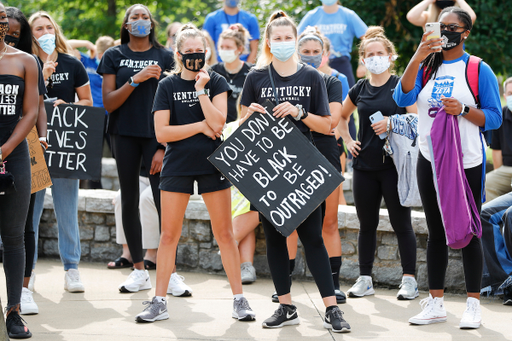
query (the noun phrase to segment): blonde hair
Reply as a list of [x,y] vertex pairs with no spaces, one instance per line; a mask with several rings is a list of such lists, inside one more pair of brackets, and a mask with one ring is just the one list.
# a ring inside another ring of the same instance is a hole
[[[390,73],[394,74],[395,61],[398,56],[397,55],[395,47],[393,43],[386,37],[384,32],[384,28],[380,26],[370,26],[367,31],[365,35],[361,38],[361,42],[359,46],[359,56],[361,60],[365,58],[366,48],[369,43],[376,42],[380,42],[385,48],[388,53],[392,56],[390,68],[388,69]],[[371,73],[367,72],[367,76],[371,78]]]
[[101,54],[103,53],[109,48],[115,45],[115,42],[113,38],[109,36],[102,36],[98,38],[95,43],[96,49],[97,50],[96,52],[97,54]]
[[244,49],[241,53],[247,53],[246,47],[250,39],[250,35],[248,31],[241,24],[237,23],[232,25],[227,29],[222,32],[218,41],[220,45],[220,39],[232,39],[235,43],[238,48],[243,47]]
[[217,55],[214,41],[210,35],[205,29],[201,30],[207,42],[207,46],[209,51],[210,51],[210,57],[206,62],[209,66],[213,65],[217,63]]
[[[176,28],[180,28],[184,25],[182,23],[178,22],[174,22],[170,24],[169,24],[166,29],[166,34],[168,39],[165,46],[168,48],[174,48],[174,46],[171,46],[171,42],[169,40],[171,37],[172,39],[171,34],[172,30]],[[174,34],[177,35],[177,32]]]
[[183,70],[184,66],[182,61],[179,57],[178,53],[181,53],[181,49],[183,44],[187,39],[191,38],[195,38],[199,37],[202,41],[206,52],[207,42],[203,32],[198,29],[195,25],[190,23],[182,26],[178,32],[177,31],[175,42],[176,48],[174,52],[174,56],[175,64],[173,70],[170,72],[173,74],[180,74]]
[[[261,69],[267,66],[271,63],[273,57],[268,43],[266,43],[270,41],[270,37],[273,27],[282,26],[291,26],[293,30],[295,38],[297,35],[297,28],[294,22],[284,11],[278,10],[271,15],[265,29],[264,35],[265,39],[262,40],[262,45],[260,49],[261,52],[258,58],[256,66],[257,69]],[[298,56],[296,51],[293,56],[294,60],[298,61]]]
[[[37,19],[44,18],[48,19],[52,25],[54,29],[55,33],[55,43],[57,52],[74,56],[73,49],[69,45],[61,30],[59,25],[55,21],[47,12],[43,11],[38,11],[30,16],[28,21],[32,30],[33,24]],[[32,45],[32,51],[34,54],[39,56],[39,46],[34,38]]]

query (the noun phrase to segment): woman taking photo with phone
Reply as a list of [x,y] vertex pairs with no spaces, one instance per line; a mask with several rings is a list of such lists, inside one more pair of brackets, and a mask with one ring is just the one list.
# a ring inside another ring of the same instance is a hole
[[[341,121],[338,129],[350,152],[354,156],[353,165],[353,187],[354,201],[360,223],[358,242],[359,270],[360,274],[356,282],[346,293],[351,297],[361,297],[374,294],[373,284],[371,276],[375,255],[380,206],[383,197],[388,210],[390,222],[397,236],[403,274],[400,290],[397,294],[397,299],[415,299],[418,295],[417,284],[415,279],[416,255],[416,239],[411,222],[411,209],[400,204],[397,187],[398,175],[392,158],[383,151],[385,141],[380,135],[386,133],[389,116],[415,111],[414,107],[405,108],[397,106],[392,99],[392,92],[400,78],[392,74],[396,53],[393,43],[385,36],[383,27],[371,26],[362,39],[359,49],[359,57],[366,67],[368,77],[359,81],[350,91],[343,104]],[[357,108],[359,115],[358,141],[353,141],[348,131],[348,123],[350,116]],[[378,116],[374,122],[370,120]]]
[[112,47],[105,52],[96,71],[103,76],[103,102],[108,114],[108,131],[111,137],[111,144],[118,171],[121,193],[122,216],[123,226],[134,269],[126,281],[119,285],[119,290],[124,293],[152,289],[148,271],[144,267],[142,243],[142,229],[139,214],[139,175],[142,161],[149,174],[149,178],[157,211],[160,212],[160,195],[158,189],[159,178],[165,147],[156,141],[153,116],[151,110],[155,93],[160,79],[164,78],[163,71],[172,69],[173,63],[172,53],[157,41],[155,29],[157,24],[148,8],[143,5],[137,4],[127,8],[121,28],[121,45]]
[[[442,108],[447,115],[456,116],[459,133],[462,155],[464,181],[469,185],[476,208],[480,213],[482,185],[485,179],[482,170],[485,154],[480,130],[498,129],[502,121],[500,98],[497,80],[489,66],[485,62],[480,63],[478,75],[470,75],[478,78],[479,96],[475,96],[469,85],[470,77],[466,70],[471,57],[464,51],[462,43],[469,37],[472,27],[472,21],[468,12],[456,7],[448,7],[442,11],[439,17],[442,38],[432,39],[427,38],[431,31],[425,32],[418,47],[393,95],[398,105],[409,105],[417,101],[419,117],[419,154],[417,168],[417,180],[429,232],[427,247],[427,260],[429,296],[421,301],[423,311],[409,320],[410,324],[427,324],[447,321],[443,295],[445,284],[445,276],[448,263],[448,251],[446,233],[438,202],[438,191],[447,189],[450,185],[439,182],[434,186],[431,155],[427,138],[433,134],[432,128],[436,117],[440,114]],[[481,323],[480,295],[483,266],[483,253],[480,238],[473,235],[466,247],[462,247],[462,257],[467,294],[466,309],[459,324],[459,328],[478,328]],[[449,213],[462,220],[464,214],[463,210]],[[458,202],[471,200],[463,196],[451,199]],[[458,141],[453,138],[446,145],[456,145]],[[444,174],[436,174],[436,180]]]
[[8,302],[6,308],[6,327],[10,338],[30,338],[32,335],[20,317],[20,302],[25,264],[24,234],[25,222],[28,212],[31,189],[30,159],[26,137],[36,122],[38,107],[38,78],[39,74],[36,60],[30,55],[7,45],[4,40],[9,28],[9,23],[4,5],[0,3],[0,92],[3,104],[6,99],[12,104],[6,105],[0,105],[0,165],[1,169],[0,208],[0,233],[3,244],[3,266],[6,277],[6,282]]
[[[288,116],[301,132],[311,141],[311,130],[327,134],[331,131],[331,120],[325,83],[319,72],[309,66],[299,63],[297,52],[297,28],[293,21],[282,11],[276,11],[270,18],[266,26],[261,54],[256,67],[247,77],[242,94],[242,122],[255,112],[266,113],[262,105],[267,99],[277,103],[272,114],[278,118]],[[322,297],[326,310],[323,326],[336,332],[350,332],[350,326],[343,318],[342,313],[337,306],[329,259],[322,237],[323,203],[296,229],[305,250],[306,260]],[[286,240],[266,218],[260,214],[266,238],[268,262],[280,305],[273,315],[262,323],[265,328],[277,328],[287,325],[294,325],[300,323],[296,307],[292,304],[289,274],[290,264]],[[274,92],[286,96],[286,90],[293,86],[303,86],[311,90],[287,98],[287,102],[274,96]],[[284,89],[281,91],[261,91],[262,88],[273,89],[272,78],[276,89]]]
[[202,196],[210,215],[212,230],[220,249],[223,266],[228,278],[234,298],[232,316],[240,321],[254,321],[255,315],[243,293],[241,280],[239,252],[232,232],[230,189],[231,185],[207,159],[221,143],[220,138],[226,119],[228,94],[230,90],[226,80],[216,73],[205,70],[207,43],[205,36],[194,25],[186,24],[177,32],[175,55],[176,65],[170,76],[161,81],[158,87],[153,106],[156,137],[162,143],[168,143],[167,147],[160,182],[162,205],[161,235],[157,260],[157,281],[155,295],[143,312],[137,315],[136,322],[151,322],[170,318],[167,309],[166,294],[168,283],[176,261],[176,252],[181,233],[184,216],[190,197],[194,192],[194,181],[198,182],[198,191]]

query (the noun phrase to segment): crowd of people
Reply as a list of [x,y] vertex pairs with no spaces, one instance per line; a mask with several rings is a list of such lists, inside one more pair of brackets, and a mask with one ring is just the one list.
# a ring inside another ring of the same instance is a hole
[[[413,325],[447,321],[443,298],[449,246],[461,249],[468,302],[458,327],[471,330],[481,325],[480,293],[483,287],[495,294],[505,294],[504,304],[512,304],[512,249],[511,186],[512,148],[506,139],[512,107],[512,79],[505,80],[504,89],[507,105],[502,111],[497,77],[484,61],[464,51],[477,16],[466,1],[423,0],[409,11],[407,20],[426,29],[402,77],[396,76],[394,66],[398,53],[381,26],[369,26],[352,10],[333,0],[321,0],[322,4],[305,15],[298,24],[282,10],[270,15],[261,36],[256,16],[240,8],[240,0],[224,0],[222,8],[206,16],[202,30],[192,24],[172,23],[167,29],[166,46],[157,41],[157,23],[147,7],[138,3],[126,9],[118,40],[104,35],[94,42],[67,39],[50,13],[39,11],[26,18],[20,9],[0,5],[0,95],[8,106],[0,114],[0,230],[7,287],[6,326],[11,338],[28,338],[32,336],[21,315],[38,314],[39,308],[33,298],[39,224],[46,190],[31,194],[30,165],[26,136],[36,125],[43,150],[48,149],[45,103],[104,107],[107,117],[105,136],[117,165],[120,189],[115,202],[117,242],[123,245],[122,255],[107,265],[112,269],[132,267],[133,271],[118,289],[123,294],[153,289],[149,271],[156,270],[155,295],[135,318],[138,323],[169,319],[166,295],[191,296],[193,291],[176,271],[176,257],[185,211],[195,187],[205,202],[233,297],[232,317],[240,321],[253,321],[257,317],[243,293],[243,285],[257,281],[253,261],[257,228],[261,222],[265,236],[268,263],[275,290],[271,300],[280,304],[274,314],[262,322],[264,329],[300,324],[298,310],[291,299],[291,279],[300,238],[307,263],[325,305],[324,328],[341,333],[352,331],[339,306],[351,298],[373,295],[372,269],[375,257],[380,206],[384,199],[397,240],[403,274],[397,300],[413,300],[419,296],[416,274],[416,239],[411,220],[411,202],[404,197],[416,196],[425,213],[428,228],[427,259],[429,296],[421,301],[422,311],[408,320]],[[360,224],[358,239],[359,276],[345,296],[339,282],[342,260],[341,240],[338,230],[338,204],[345,204],[341,185],[286,238],[206,159],[255,112],[266,113],[263,103],[268,100],[276,104],[271,115],[277,118],[286,117],[340,174],[348,161],[352,168],[354,202]],[[49,174],[58,230],[58,248],[65,273],[64,289],[72,293],[85,291],[78,268],[81,252],[77,214],[79,181]],[[491,144],[495,170],[488,175],[487,197],[480,219],[481,203],[485,201],[486,149],[482,132],[493,131]],[[359,40],[357,83],[351,64],[351,49],[355,38]],[[299,86],[309,90],[285,96],[287,87]],[[424,27],[428,23],[438,24],[440,37]]]

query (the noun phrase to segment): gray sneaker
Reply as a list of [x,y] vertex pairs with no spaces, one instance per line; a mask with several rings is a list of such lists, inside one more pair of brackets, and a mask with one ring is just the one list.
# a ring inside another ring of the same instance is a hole
[[169,316],[166,303],[158,301],[156,297],[153,297],[152,301],[144,301],[143,304],[146,305],[145,309],[139,314],[135,317],[136,322],[142,322],[140,323],[151,322],[167,319],[169,318]]
[[250,307],[248,302],[246,298],[242,296],[242,298],[238,300],[234,299],[232,317],[239,320],[240,321],[250,321],[255,320],[255,314]]
[[256,271],[252,263],[248,262],[245,262],[241,264],[241,278],[242,284],[250,284],[256,281]]

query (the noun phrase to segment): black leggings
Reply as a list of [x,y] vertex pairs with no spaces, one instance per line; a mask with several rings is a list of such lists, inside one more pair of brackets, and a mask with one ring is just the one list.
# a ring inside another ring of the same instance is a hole
[[[323,242],[322,233],[322,224],[325,204],[321,204],[316,210],[312,212],[304,222],[297,228],[297,232],[304,248],[308,267],[312,274],[322,297],[334,296],[334,289],[329,258]],[[278,297],[290,293],[290,279],[289,275],[290,263],[286,241],[286,237],[279,233],[276,229],[264,216],[260,214],[260,218],[265,233],[267,248],[267,257],[272,277]]]
[[112,148],[116,162],[121,192],[122,219],[125,236],[132,259],[134,263],[143,262],[142,229],[139,214],[139,175],[142,161],[148,173],[148,176],[152,190],[155,204],[160,217],[160,192],[158,188],[160,176],[160,173],[153,175],[149,174],[153,157],[158,147],[157,139],[116,135],[112,133],[111,138]]
[[33,216],[36,193],[32,193],[30,197],[29,207],[28,212],[27,218],[25,226],[24,238],[25,246],[25,266],[24,277],[30,277],[32,272],[34,262],[35,250],[35,234],[33,226]]
[[[427,247],[427,262],[429,290],[444,290],[445,276],[448,263],[448,247],[446,243],[445,231],[437,201],[437,196],[433,181],[433,177],[431,163],[423,157],[420,152],[417,167],[417,175],[418,185],[429,232]],[[462,249],[462,258],[467,292],[475,293],[480,292],[483,267],[483,253],[481,241],[478,237],[473,237],[471,241],[466,247]],[[465,173],[475,201],[478,210],[480,213],[481,205],[481,184],[482,170],[481,165],[476,167],[465,169]]]
[[16,192],[8,195],[0,195],[0,232],[4,247],[3,256],[3,267],[6,278],[6,282],[8,298],[7,309],[20,303],[25,265],[24,231],[26,222],[30,198],[31,188],[31,179],[30,160],[27,142],[24,139],[5,160],[6,170],[12,173],[15,178]]
[[383,170],[369,171],[353,169],[353,189],[354,201],[360,223],[358,242],[358,248],[360,275],[371,276],[375,256],[377,236],[377,229],[379,221],[379,213],[382,197],[384,197],[392,227],[397,237],[403,274],[415,275],[416,257],[416,237],[411,225],[411,209],[400,204],[397,187],[398,179],[398,175],[395,167]]

